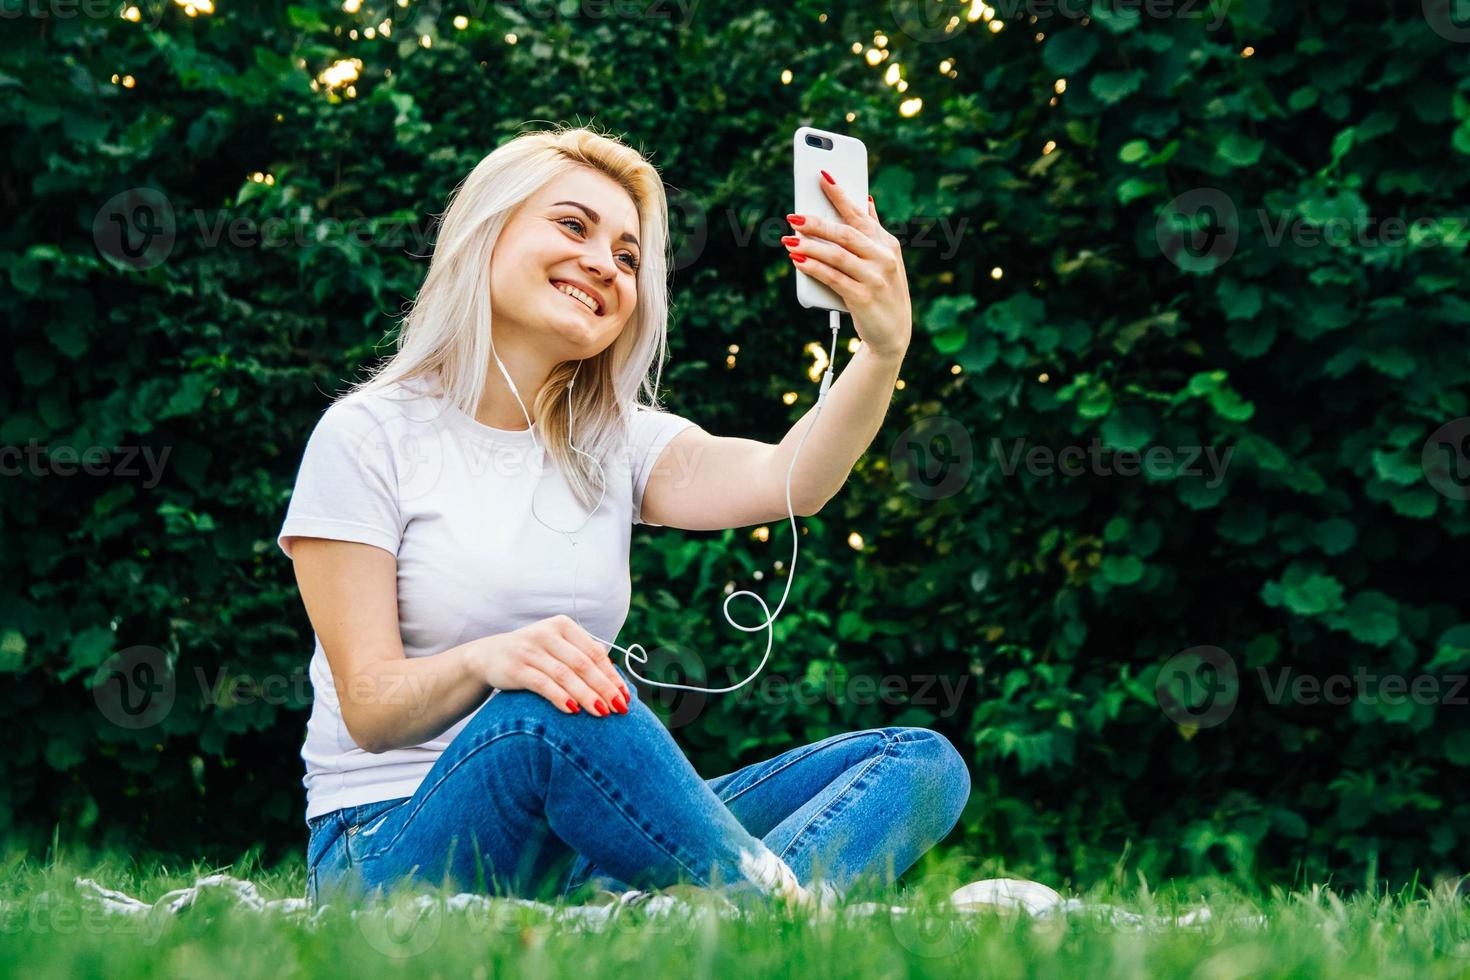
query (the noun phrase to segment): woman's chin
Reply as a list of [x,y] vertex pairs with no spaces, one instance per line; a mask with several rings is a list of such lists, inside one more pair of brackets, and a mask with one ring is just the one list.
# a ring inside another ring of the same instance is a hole
[[601,323],[595,321],[589,316],[580,316],[574,310],[571,317],[554,317],[548,324],[549,329],[554,333],[568,351],[568,359],[581,359],[593,356],[606,347]]
[[587,340],[595,337],[598,332],[598,325],[589,314],[581,314],[575,311],[571,311],[570,315],[564,314],[553,319],[554,329],[560,334],[568,339]]

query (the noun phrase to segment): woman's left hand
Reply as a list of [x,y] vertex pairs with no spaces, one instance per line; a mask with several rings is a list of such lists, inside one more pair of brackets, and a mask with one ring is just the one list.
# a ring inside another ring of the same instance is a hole
[[865,347],[881,355],[903,357],[912,335],[912,309],[900,242],[881,226],[871,197],[862,208],[838,185],[822,174],[816,177],[839,214],[840,221],[812,215],[787,215],[795,233],[782,239],[798,270],[834,290],[849,309],[855,330]]

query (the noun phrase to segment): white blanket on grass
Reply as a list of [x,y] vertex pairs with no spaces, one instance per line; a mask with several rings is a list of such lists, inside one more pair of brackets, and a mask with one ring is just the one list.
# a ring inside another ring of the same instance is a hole
[[[1105,904],[1089,904],[1075,898],[1066,899],[1046,885],[1021,879],[986,879],[955,889],[949,902],[958,912],[1019,912],[1036,919],[1074,915],[1097,917],[1118,927],[1138,929],[1197,929],[1211,922],[1211,909],[1206,905],[1177,916],[1142,915]],[[175,915],[191,907],[206,893],[220,895],[239,909],[277,915],[314,924],[329,905],[311,906],[306,898],[264,899],[252,882],[221,873],[197,878],[193,886],[174,890],[149,903],[108,888],[89,878],[75,878],[75,884],[85,903],[104,912],[122,915],[146,915],[156,910]],[[677,896],[630,890],[605,904],[555,905],[530,900],[463,893],[441,899],[428,895],[416,895],[407,906],[412,913],[426,915],[436,910],[488,913],[515,908],[533,909],[543,913],[553,922],[600,930],[631,908],[653,918],[669,916],[688,917],[697,907]],[[908,907],[868,901],[844,906],[845,914],[903,916],[911,911]],[[366,904],[351,911],[351,916],[382,914],[381,906]],[[1234,920],[1254,927],[1266,924],[1264,915]],[[737,907],[727,901],[721,912],[739,913]]]

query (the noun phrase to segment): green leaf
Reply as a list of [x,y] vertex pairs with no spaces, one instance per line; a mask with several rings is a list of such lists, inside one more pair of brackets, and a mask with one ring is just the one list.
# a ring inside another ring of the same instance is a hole
[[1258,543],[1265,535],[1267,512],[1258,504],[1241,501],[1231,501],[1224,509],[1217,525],[1217,530],[1220,536],[1228,540],[1247,545]]
[[1147,445],[1157,432],[1157,424],[1153,413],[1146,407],[1139,405],[1130,405],[1112,412],[1103,422],[1101,430],[1105,444],[1114,449],[1138,450]]
[[1127,205],[1138,199],[1164,191],[1166,186],[1156,181],[1146,180],[1138,178],[1130,178],[1123,181],[1119,186],[1116,192],[1116,197],[1120,204]]
[[1322,522],[1315,527],[1313,533],[1314,539],[1323,552],[1329,555],[1336,555],[1344,553],[1353,546],[1357,538],[1357,527],[1345,518],[1335,517]]
[[1146,140],[1132,140],[1121,147],[1118,154],[1119,161],[1130,164],[1135,163],[1147,157],[1151,151],[1149,144]]
[[894,164],[880,167],[874,175],[869,188],[870,192],[875,198],[881,215],[905,215],[913,213],[917,207],[914,199],[915,193],[915,177],[912,171],[904,167]]
[[1078,400],[1077,407],[1078,415],[1084,418],[1100,418],[1107,415],[1111,411],[1113,403],[1112,393],[1105,383],[1099,382],[1086,390]]
[[1217,506],[1224,500],[1229,491],[1229,483],[1222,479],[1217,482],[1212,478],[1208,479],[1198,476],[1184,476],[1179,479],[1176,485],[1178,498],[1193,510],[1202,510]]
[[68,655],[71,667],[79,669],[94,668],[100,666],[112,651],[115,635],[112,630],[106,627],[90,627],[75,635],[69,644]]
[[1018,293],[1005,300],[991,305],[982,316],[982,324],[1010,340],[1018,340],[1028,328],[1039,323],[1044,313],[1044,307],[1041,300],[1027,293]]
[[1369,352],[1367,356],[1368,363],[1380,372],[1395,378],[1407,378],[1415,372],[1418,367],[1415,358],[1401,347],[1392,346],[1379,350]]
[[1297,615],[1313,616],[1338,610],[1343,607],[1343,587],[1337,579],[1330,575],[1318,572],[1298,561],[1290,565],[1280,581],[1269,581],[1262,588],[1262,598],[1271,606],[1283,606]]
[[1088,88],[1090,92],[1105,104],[1112,105],[1137,92],[1141,85],[1144,75],[1142,71],[1134,70],[1125,72],[1102,72],[1092,78]]
[[1231,132],[1219,141],[1216,150],[1218,158],[1233,167],[1252,167],[1258,162],[1265,145],[1263,140],[1250,137],[1238,132]]
[[958,327],[933,336],[933,345],[940,353],[948,355],[957,353],[966,346],[969,336],[968,331],[963,327]]
[[1127,555],[1105,555],[1101,562],[1101,571],[1103,578],[1115,585],[1124,586],[1134,584],[1142,578],[1144,571],[1144,566],[1141,560],[1132,554]]
[[54,736],[46,740],[44,751],[44,756],[48,764],[53,768],[59,770],[66,770],[74,767],[83,761],[84,756],[79,745],[69,739],[62,736]]
[[1224,278],[1216,292],[1227,320],[1243,320],[1253,318],[1260,313],[1262,306],[1262,292],[1256,284],[1242,285],[1236,281]]
[[860,612],[855,610],[844,610],[839,616],[837,627],[837,634],[839,639],[862,641],[869,639],[873,631],[869,619]]
[[293,5],[287,7],[287,18],[292,27],[325,33],[329,30],[328,26],[317,11],[304,7]]
[[956,359],[965,371],[978,374],[983,373],[997,361],[1000,351],[999,344],[994,336],[986,335],[977,337],[971,336],[966,346],[958,355]]
[[1454,131],[1451,138],[1451,145],[1453,149],[1462,154],[1470,154],[1470,122],[1466,122],[1457,127]]
[[1343,624],[1349,634],[1362,642],[1381,647],[1393,641],[1399,634],[1398,603],[1383,592],[1369,589],[1357,594],[1349,603],[1343,617]]
[[1444,740],[1444,750],[1445,758],[1454,765],[1463,767],[1470,766],[1470,730],[1462,730],[1447,734]]
[[1291,93],[1287,101],[1288,108],[1294,113],[1300,113],[1316,104],[1319,97],[1318,91],[1313,86],[1302,86]]
[[0,673],[17,671],[22,668],[27,647],[24,635],[16,629],[5,629],[0,635]]
[[1226,330],[1226,340],[1233,351],[1244,358],[1259,357],[1270,349],[1277,337],[1277,330],[1274,324],[1257,319],[1233,324]]
[[1214,409],[1221,417],[1233,421],[1246,421],[1254,415],[1254,405],[1244,400],[1235,392],[1231,389],[1223,387],[1211,394],[1211,402]]
[[1083,27],[1075,27],[1050,35],[1043,44],[1041,54],[1043,63],[1049,68],[1063,76],[1075,73],[1089,64],[1099,49],[1099,41],[1096,32]]
[[1436,513],[1440,497],[1435,492],[1427,487],[1419,486],[1400,491],[1390,498],[1390,505],[1394,511],[1404,516],[1420,519],[1432,517]]
[[1435,657],[1425,666],[1426,671],[1459,670],[1470,664],[1470,623],[1463,623],[1449,628],[1442,634],[1437,643]]
[[959,326],[963,315],[973,310],[978,306],[978,302],[974,296],[969,294],[940,296],[931,303],[923,320],[926,329],[934,333],[946,332]]
[[1401,486],[1408,486],[1418,483],[1424,476],[1421,454],[1418,449],[1405,448],[1392,451],[1374,450],[1371,455],[1374,472],[1379,479]]

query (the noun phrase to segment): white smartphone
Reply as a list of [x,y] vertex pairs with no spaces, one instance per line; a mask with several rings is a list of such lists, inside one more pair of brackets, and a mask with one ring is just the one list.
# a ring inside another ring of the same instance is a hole
[[[794,204],[792,213],[815,215],[838,221],[842,220],[821,186],[821,171],[826,171],[861,208],[867,208],[868,184],[867,150],[863,141],[850,136],[809,127],[801,127],[796,131],[793,142]],[[800,306],[849,312],[840,296],[829,287],[801,271],[798,264],[792,263],[796,274],[796,291]],[[799,234],[800,229],[792,228],[788,233]]]

